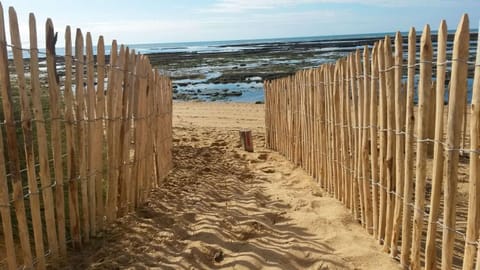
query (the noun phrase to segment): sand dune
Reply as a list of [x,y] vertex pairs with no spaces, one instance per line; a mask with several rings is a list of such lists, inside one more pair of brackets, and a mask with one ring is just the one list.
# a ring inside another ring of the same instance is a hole
[[[160,188],[152,191],[151,199],[136,211],[111,226],[105,234],[80,254],[75,254],[64,268],[75,269],[310,269],[399,269],[399,264],[380,251],[379,245],[351,217],[342,204],[324,193],[310,176],[301,169],[294,166],[281,156],[264,148],[263,105],[208,103],[175,103],[174,108],[174,158],[175,168]],[[238,128],[253,129],[255,144],[255,153],[246,153],[239,148]]]

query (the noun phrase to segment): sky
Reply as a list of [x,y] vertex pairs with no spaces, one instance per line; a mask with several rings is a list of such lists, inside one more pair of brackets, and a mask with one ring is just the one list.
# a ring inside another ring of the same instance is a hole
[[[313,36],[408,31],[412,25],[420,31],[425,24],[429,24],[433,30],[437,29],[441,19],[445,19],[449,29],[455,29],[462,14],[469,13],[471,28],[477,29],[480,16],[480,0],[194,0],[135,0],[64,0],[60,1],[44,0],[2,0],[2,4],[5,12],[5,20],[8,21],[8,6],[15,6],[19,20],[22,41],[28,41],[28,15],[31,11],[35,14],[39,31],[44,29],[45,19],[51,18],[61,41],[66,25],[70,25],[72,29],[81,28],[83,33],[91,32],[95,41],[100,34],[105,37],[106,43],[116,38],[119,43],[128,44],[250,39]],[[39,34],[39,43],[44,42],[43,35]]]

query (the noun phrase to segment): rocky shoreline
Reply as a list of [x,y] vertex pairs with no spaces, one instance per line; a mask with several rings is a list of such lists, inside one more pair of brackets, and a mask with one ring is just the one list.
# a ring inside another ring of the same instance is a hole
[[[384,36],[379,34],[375,36],[353,38],[274,42],[259,42],[219,45],[206,46],[197,51],[189,51],[185,50],[158,52],[162,49],[150,53],[140,50],[135,46],[130,47],[136,51],[148,55],[153,66],[173,79],[173,96],[174,100],[229,101],[255,103],[260,103],[264,102],[263,87],[263,81],[291,75],[298,70],[318,66],[324,63],[332,62],[366,45],[371,45]],[[60,54],[57,58],[58,75],[62,78],[64,77],[64,58]],[[471,33],[471,51],[476,48],[477,33]],[[41,68],[45,69],[45,60],[42,56],[40,60]],[[449,41],[447,51],[451,53],[451,43]],[[408,38],[404,34],[404,49]],[[436,35],[432,35],[432,41],[436,43]],[[449,35],[448,41],[453,40],[453,35]],[[417,48],[419,45],[419,35],[417,41]],[[14,64],[10,62],[12,70]],[[110,59],[107,54],[106,61]],[[470,70],[469,76],[473,78]],[[45,72],[40,76],[46,76]]]
[[232,101],[263,102],[263,81],[290,75],[300,69],[317,66],[323,63],[333,61],[362,46],[372,43],[374,38],[355,40],[326,40],[318,41],[296,42],[256,43],[249,44],[229,45],[229,47],[238,46],[239,50],[201,53],[191,52],[176,52],[148,54],[153,66],[172,77],[174,84],[174,99],[181,100]]
[[[371,45],[376,41],[384,37],[381,33],[367,37],[330,39],[289,42],[263,42],[241,43],[237,45],[224,45],[229,49],[224,51],[219,50],[210,52],[169,52],[148,54],[153,65],[172,78],[174,83],[174,99],[181,100],[226,101],[257,102],[263,102],[263,81],[289,75],[300,69],[314,67],[327,62],[332,62],[366,45]],[[475,43],[477,33],[472,33],[471,40]],[[407,35],[404,35],[404,47],[407,48]],[[432,35],[432,42],[436,42],[436,35]],[[417,47],[420,43],[420,36],[417,36]],[[453,35],[449,34],[449,40],[453,40]],[[230,51],[233,48],[237,50]]]

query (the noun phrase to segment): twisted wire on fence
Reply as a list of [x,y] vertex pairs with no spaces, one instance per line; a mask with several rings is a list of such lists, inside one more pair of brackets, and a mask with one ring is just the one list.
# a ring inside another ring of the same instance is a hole
[[[63,55],[53,55],[58,58],[67,57],[71,59],[73,64],[74,63],[78,63],[82,64],[86,66],[89,65],[93,65],[94,67],[101,68],[112,69],[125,72],[128,74],[133,75],[138,78],[144,78],[144,79],[148,78],[148,75],[145,75],[139,74],[133,71],[123,69],[123,68],[116,65],[106,64],[100,64],[96,61],[95,60],[91,61],[86,61],[79,59],[76,56],[72,55],[67,54]],[[0,46],[4,46],[12,48],[14,50],[19,50],[21,51],[30,53],[31,51],[35,51],[36,53],[40,55],[47,56],[47,52],[40,51],[38,48],[29,48],[31,49],[24,48],[3,42],[0,42]]]

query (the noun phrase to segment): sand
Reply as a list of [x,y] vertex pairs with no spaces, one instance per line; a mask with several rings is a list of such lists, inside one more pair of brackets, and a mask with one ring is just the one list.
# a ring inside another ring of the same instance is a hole
[[[380,246],[373,239],[350,215],[346,208],[319,188],[315,181],[301,169],[294,166],[279,154],[264,148],[264,138],[263,105],[231,103],[205,103],[183,102],[174,104],[174,160],[175,168],[160,187],[152,191],[150,200],[135,212],[123,218],[108,228],[106,232],[80,253],[73,253],[67,265],[59,266],[68,269],[297,269],[400,269],[399,264],[380,250]],[[240,149],[238,131],[241,127],[251,129],[254,135],[255,153],[249,153]]]

